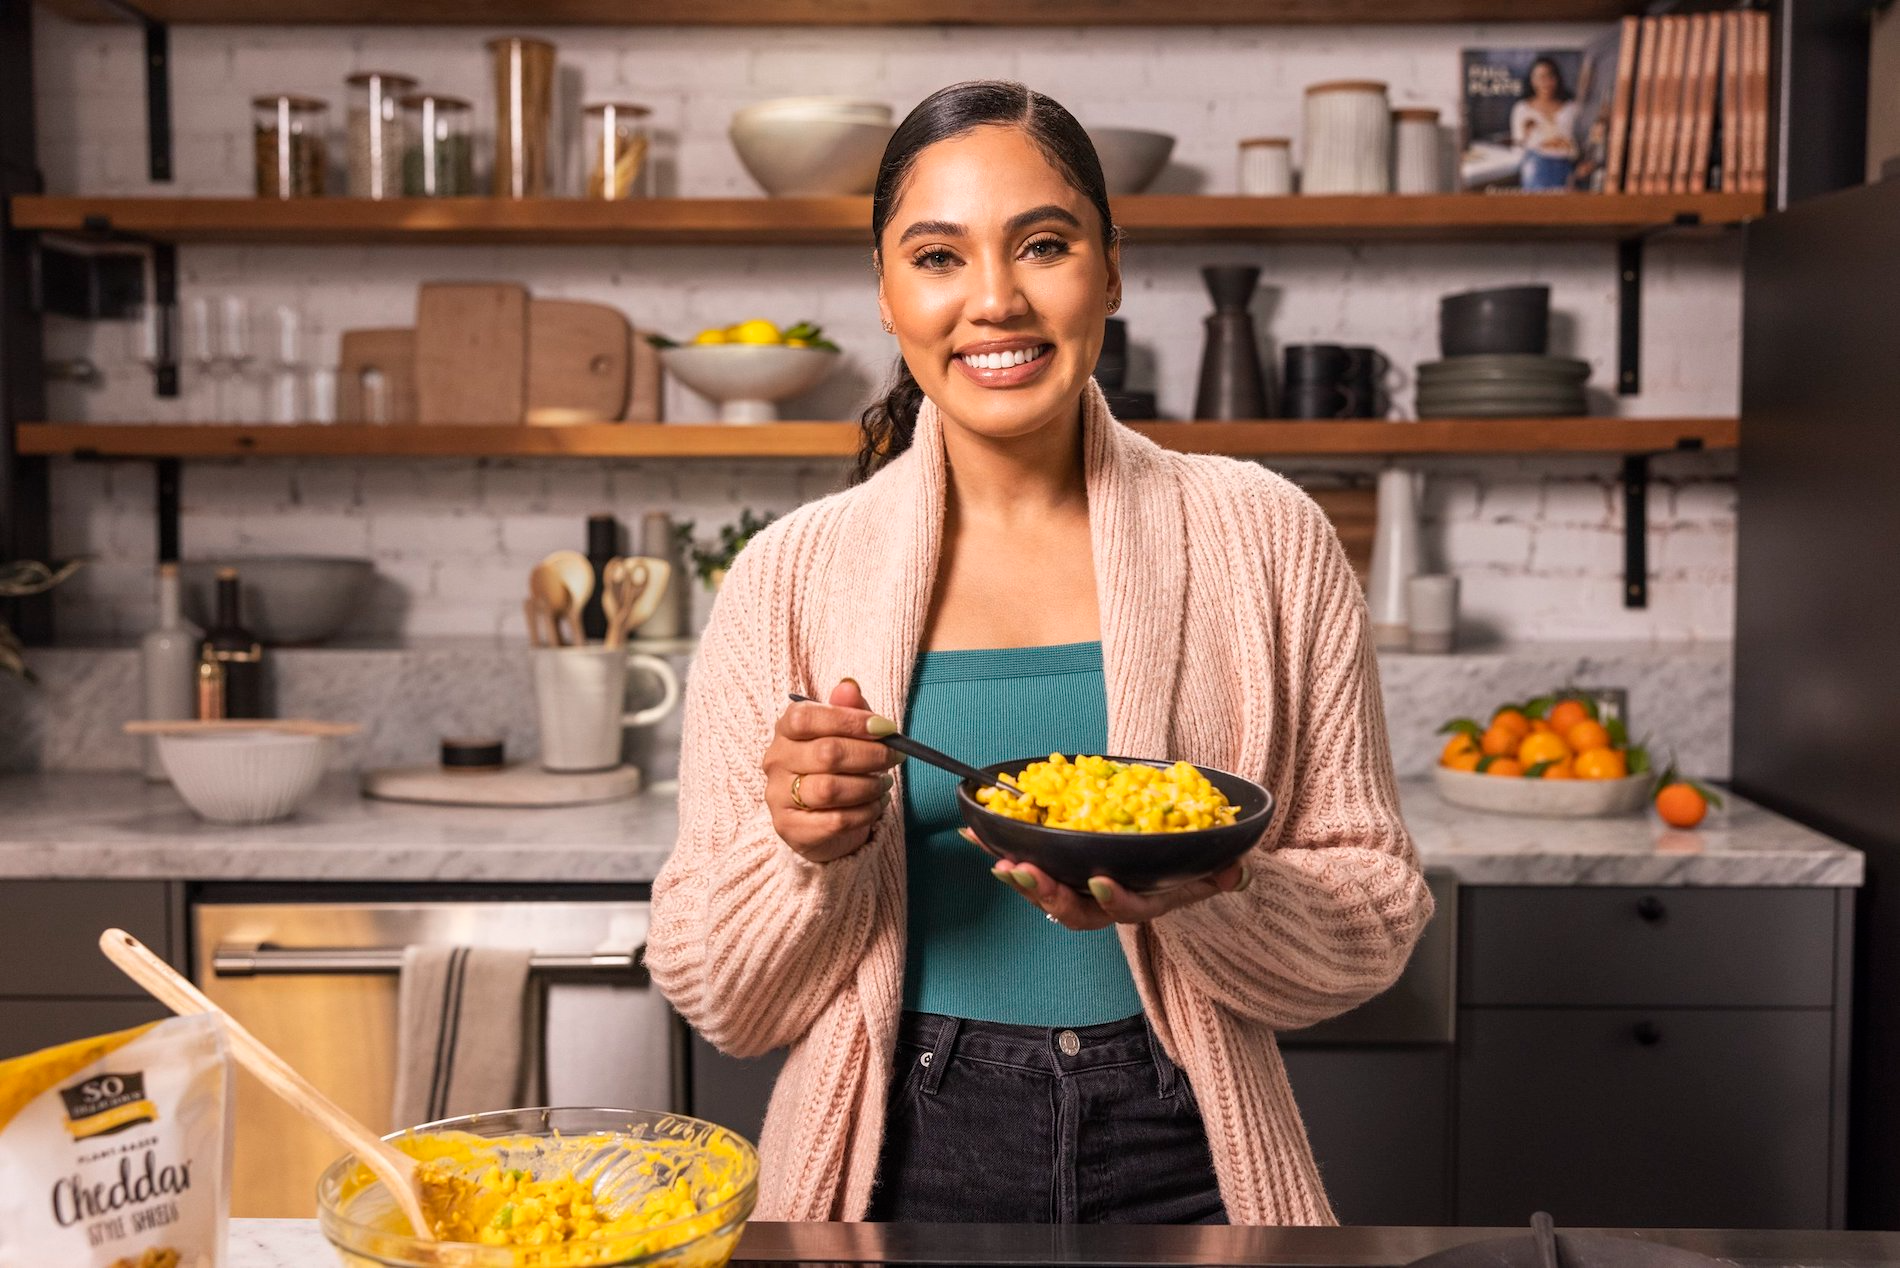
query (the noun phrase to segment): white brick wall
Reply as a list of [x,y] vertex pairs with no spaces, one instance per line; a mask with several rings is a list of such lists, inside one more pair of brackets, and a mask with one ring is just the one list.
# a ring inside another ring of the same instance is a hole
[[[889,100],[902,112],[941,84],[978,76],[1017,76],[1054,95],[1086,122],[1168,128],[1180,141],[1157,190],[1230,192],[1239,136],[1297,132],[1303,85],[1347,74],[1387,78],[1396,103],[1437,105],[1455,119],[1458,49],[1470,44],[1579,44],[1589,27],[1414,26],[1338,28],[1000,29],[561,29],[548,32],[585,97],[624,97],[653,105],[663,191],[702,196],[756,194],[724,135],[732,110],[783,93],[846,92]],[[1473,286],[1539,279],[1553,286],[1553,349],[1591,361],[1598,408],[1642,415],[1733,413],[1738,402],[1739,242],[1733,238],[1659,240],[1646,259],[1643,395],[1608,396],[1615,344],[1613,248],[1591,243],[1131,246],[1125,262],[1135,381],[1158,390],[1164,414],[1189,413],[1207,303],[1197,266],[1252,261],[1266,270],[1255,312],[1270,347],[1322,338],[1375,343],[1392,359],[1396,412],[1410,414],[1412,366],[1434,357],[1437,296]],[[579,545],[586,514],[666,509],[714,528],[744,505],[782,511],[835,486],[834,464],[706,463],[253,461],[186,466],[183,529],[186,553],[322,551],[373,555],[384,579],[357,635],[516,633],[524,568],[552,547]],[[613,302],[642,324],[679,334],[748,315],[823,321],[848,351],[839,373],[790,409],[801,417],[852,417],[886,374],[894,348],[878,328],[864,247],[637,248],[313,248],[201,246],[180,251],[183,294],[233,293],[300,311],[320,359],[333,360],[340,330],[410,321],[417,284],[432,279],[520,279],[540,294]],[[1634,614],[1621,608],[1621,499],[1609,459],[1427,461],[1430,551],[1464,578],[1465,607],[1477,628],[1510,638],[1728,638],[1733,620],[1733,460],[1689,455],[1659,462],[1651,504],[1652,607]],[[244,195],[251,187],[248,98],[280,90],[325,96],[340,127],[344,76],[357,68],[398,69],[475,100],[482,130],[490,108],[482,41],[494,32],[463,28],[175,28],[172,33],[176,183],[146,182],[141,50],[135,27],[75,25],[39,9],[35,59],[41,162],[53,193]],[[98,561],[60,594],[60,619],[69,638],[125,639],[149,620],[153,487],[147,465],[56,463],[55,548]],[[169,421],[208,417],[212,392],[188,369],[182,398],[156,401],[121,328],[50,321],[48,355],[90,355],[107,373],[103,388],[53,387],[53,417]],[[708,418],[705,402],[669,384],[668,418]],[[1300,463],[1300,473],[1367,477],[1371,463]]]

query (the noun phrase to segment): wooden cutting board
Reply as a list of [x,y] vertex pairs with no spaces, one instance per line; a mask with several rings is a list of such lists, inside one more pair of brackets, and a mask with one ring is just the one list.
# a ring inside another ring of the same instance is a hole
[[642,781],[640,768],[628,765],[606,771],[571,774],[546,772],[538,764],[522,763],[494,771],[455,771],[437,765],[367,770],[362,777],[363,795],[377,799],[425,803],[510,808],[555,807],[614,801],[630,797],[639,791]]
[[569,300],[531,299],[528,306],[528,328],[526,421],[532,424],[555,424],[619,420],[627,409],[633,330],[630,322],[619,310],[605,305]]
[[[415,366],[416,332],[412,328],[351,330],[341,333],[336,404],[338,422],[368,422],[413,423],[417,418]],[[383,398],[382,415],[377,418],[374,407],[377,394]]]
[[663,417],[662,406],[663,369],[659,350],[649,342],[650,331],[634,328],[631,333],[630,378],[628,402],[623,418],[627,421],[644,422],[661,422]]
[[422,285],[417,302],[416,359],[417,416],[421,423],[480,423],[519,424],[526,415],[529,293],[520,284],[430,283]]

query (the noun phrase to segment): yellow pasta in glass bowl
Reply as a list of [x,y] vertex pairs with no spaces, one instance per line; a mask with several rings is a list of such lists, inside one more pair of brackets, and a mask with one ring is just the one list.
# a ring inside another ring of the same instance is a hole
[[1108,756],[1052,754],[995,763],[981,768],[1023,790],[1017,797],[969,779],[958,785],[957,798],[962,817],[987,853],[1012,863],[1031,863],[1068,887],[1084,891],[1090,878],[1102,875],[1135,892],[1151,892],[1209,875],[1240,858],[1264,835],[1275,806],[1269,790],[1238,775],[1185,762]]

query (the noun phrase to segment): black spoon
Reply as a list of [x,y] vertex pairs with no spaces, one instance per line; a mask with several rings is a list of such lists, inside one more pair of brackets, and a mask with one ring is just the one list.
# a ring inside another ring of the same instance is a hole
[[[878,737],[877,741],[899,752],[944,770],[966,780],[972,780],[998,789],[1014,797],[1026,795],[1018,788],[1004,782],[1000,779],[900,733]],[[790,693],[791,701],[803,703],[821,703],[810,697],[796,693]]]
[[1546,1212],[1538,1211],[1533,1213],[1531,1221],[1534,1241],[1538,1252],[1541,1268],[1560,1268],[1560,1261],[1552,1217]]

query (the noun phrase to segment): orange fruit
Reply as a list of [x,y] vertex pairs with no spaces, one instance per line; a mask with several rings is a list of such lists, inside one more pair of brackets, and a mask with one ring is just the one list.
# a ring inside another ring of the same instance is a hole
[[1498,776],[1522,776],[1524,772],[1524,767],[1516,761],[1507,757],[1500,757],[1490,763],[1485,769],[1483,773],[1487,775]]
[[1707,804],[1701,793],[1689,784],[1677,782],[1667,785],[1656,794],[1655,803],[1659,815],[1670,826],[1678,828],[1691,828],[1700,823],[1706,814]]
[[1567,757],[1562,760],[1556,762],[1545,769],[1541,778],[1549,780],[1572,780],[1577,778],[1572,759]]
[[1590,712],[1582,702],[1573,698],[1566,698],[1554,704],[1547,714],[1547,719],[1555,730],[1560,734],[1567,735],[1576,724],[1591,719]]
[[1577,779],[1620,779],[1628,774],[1626,754],[1622,750],[1605,747],[1595,747],[1579,752],[1573,762]]
[[1530,724],[1531,733],[1556,734],[1555,729],[1546,719],[1534,719]]
[[1498,710],[1491,718],[1492,727],[1505,726],[1517,731],[1520,736],[1529,732],[1531,726],[1530,719],[1517,707],[1507,706]]
[[1562,731],[1572,750],[1579,754],[1595,749],[1608,749],[1611,744],[1611,738],[1606,728],[1599,722],[1587,718]]
[[1545,732],[1534,732],[1523,740],[1516,754],[1517,760],[1526,768],[1542,762],[1564,760],[1570,756],[1570,750],[1561,736]]
[[1525,734],[1510,725],[1494,722],[1485,732],[1480,742],[1480,747],[1485,756],[1502,757],[1515,753]]
[[1461,732],[1453,735],[1441,752],[1440,764],[1452,769],[1467,771],[1474,771],[1483,754],[1478,745],[1469,735]]

